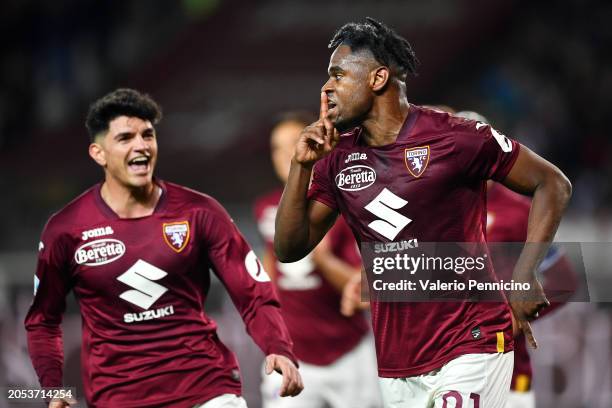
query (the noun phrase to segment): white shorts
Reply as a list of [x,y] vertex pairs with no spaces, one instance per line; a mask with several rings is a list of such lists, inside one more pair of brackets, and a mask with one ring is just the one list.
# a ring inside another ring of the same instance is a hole
[[223,394],[208,401],[202,404],[197,404],[192,408],[248,408],[246,402],[242,397],[232,394]]
[[514,359],[514,352],[506,353],[480,354],[466,354],[452,360],[440,368],[419,376],[403,378],[380,378],[381,386],[385,408],[498,408],[506,406],[512,375]]
[[281,398],[278,393],[282,382],[282,376],[274,372],[270,375],[264,375],[261,388],[262,394],[262,408],[269,408],[378,408],[383,406],[377,376],[377,367],[372,335],[365,337],[355,348],[328,366],[319,366],[300,362],[299,370],[304,383],[304,389],[298,396]]
[[535,408],[535,395],[533,391],[521,392],[517,392],[510,390],[508,401],[505,408]]

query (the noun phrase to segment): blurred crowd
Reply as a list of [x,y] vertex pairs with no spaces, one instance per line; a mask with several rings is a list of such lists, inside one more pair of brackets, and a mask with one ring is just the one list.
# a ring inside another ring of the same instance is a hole
[[[590,0],[586,1],[565,1],[557,3],[535,3],[516,12],[501,42],[496,42],[487,52],[490,64],[479,67],[473,72],[466,72],[464,81],[454,92],[452,99],[472,109],[480,111],[510,136],[516,138],[563,169],[573,182],[574,192],[571,209],[585,216],[609,216],[612,197],[612,141],[608,134],[607,117],[612,101],[612,76],[610,48],[612,37],[609,22],[612,17],[612,4]],[[466,104],[465,95],[470,97]]]
[[[2,202],[0,217],[10,226],[18,227],[14,220],[30,220],[21,225],[23,239],[0,239],[0,248],[24,249],[34,241],[46,216],[93,181],[82,174],[94,174],[84,155],[85,141],[82,123],[88,102],[118,85],[138,86],[156,82],[156,89],[145,89],[173,108],[185,102],[179,96],[198,101],[196,110],[169,117],[164,125],[183,136],[167,143],[171,147],[189,143],[188,129],[209,135],[215,126],[228,144],[207,137],[205,145],[215,146],[225,163],[236,159],[229,132],[234,131],[234,139],[254,138],[253,131],[239,117],[243,112],[256,109],[257,103],[248,98],[238,113],[227,113],[239,102],[227,94],[248,88],[235,81],[237,88],[210,89],[211,99],[218,100],[217,93],[225,93],[227,112],[211,111],[211,104],[189,95],[189,89],[177,88],[175,78],[164,81],[142,81],[147,74],[164,78],[164,72],[150,72],[155,66],[158,71],[170,70],[174,62],[173,47],[185,43],[192,27],[210,24],[206,33],[236,43],[231,37],[244,36],[235,26],[260,27],[265,16],[248,12],[251,23],[231,22],[248,4],[238,0],[209,0],[104,2],[75,0],[44,2],[12,0],[6,3],[0,17],[3,54],[0,78],[0,144],[1,188],[12,193]],[[480,41],[466,44],[439,76],[425,86],[410,87],[409,99],[417,103],[445,103],[459,109],[478,110],[504,133],[519,140],[559,166],[572,180],[575,192],[570,211],[587,217],[608,217],[612,195],[612,143],[606,134],[605,114],[612,97],[612,72],[608,47],[612,42],[608,21],[612,18],[612,4],[593,0],[568,0],[555,5],[503,0],[507,16],[479,35]],[[47,160],[44,172],[34,166],[20,167],[42,152],[52,154],[70,141],[56,141],[59,135],[83,134],[78,160],[50,168]],[[244,63],[244,79],[258,86],[248,74],[258,75],[253,58],[236,61],[232,47],[219,43],[224,54],[214,56],[214,64],[205,56],[194,54],[206,70],[211,66]],[[473,13],[488,18],[484,8],[473,7],[478,3],[469,0],[439,1],[459,14]],[[411,36],[412,23],[400,28],[412,40],[416,50],[431,52],[421,31]],[[280,107],[261,100],[258,119],[274,116]],[[253,174],[266,174],[266,158],[257,157],[250,163]],[[449,19],[440,12],[443,17],[431,18],[424,33],[433,32]],[[249,203],[250,195],[235,193],[227,205]],[[320,35],[311,40],[300,36],[300,42],[317,41],[308,47],[326,52]],[[269,1],[260,6],[267,10],[291,10],[289,6]],[[308,78],[323,83],[323,60]],[[292,33],[288,22],[269,29]],[[189,54],[181,60],[181,75],[188,71]],[[343,1],[332,1],[330,10],[342,10]],[[395,2],[387,0],[381,10],[392,10]],[[315,19],[304,16],[304,32]],[[183,53],[205,41],[193,40]],[[205,82],[191,88],[207,92]],[[253,38],[264,35],[249,28]],[[367,9],[367,1],[359,1],[360,9]],[[432,70],[432,65],[420,67],[426,73]],[[275,92],[286,86],[286,82],[279,82]],[[267,77],[265,86],[276,86]],[[282,48],[266,39],[270,47]],[[199,125],[208,118],[208,127]],[[237,117],[230,125],[227,117]],[[268,72],[266,65],[257,69]],[[208,185],[194,185],[208,190]]]

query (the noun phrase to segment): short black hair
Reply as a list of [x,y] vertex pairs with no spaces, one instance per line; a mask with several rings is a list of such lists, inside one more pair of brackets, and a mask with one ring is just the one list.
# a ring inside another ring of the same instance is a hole
[[162,114],[161,107],[147,94],[141,93],[133,89],[125,88],[119,88],[107,94],[94,102],[90,105],[85,124],[89,135],[90,141],[93,141],[97,135],[108,130],[111,121],[120,116],[125,116],[136,117],[145,120],[149,120],[152,124],[156,124],[162,119]]
[[396,68],[403,81],[408,74],[417,75],[417,68],[419,62],[409,42],[386,25],[370,17],[366,17],[365,22],[361,23],[347,23],[338,29],[329,43],[328,48],[334,49],[340,45],[346,45],[350,47],[352,51],[357,51],[361,49],[367,49],[371,51],[375,59],[380,63],[391,68]]

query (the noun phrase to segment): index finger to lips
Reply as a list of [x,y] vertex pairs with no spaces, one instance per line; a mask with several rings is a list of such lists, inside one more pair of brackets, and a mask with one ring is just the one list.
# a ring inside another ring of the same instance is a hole
[[320,115],[319,119],[322,120],[326,118],[327,117],[328,109],[328,100],[327,95],[325,92],[321,92],[320,97]]

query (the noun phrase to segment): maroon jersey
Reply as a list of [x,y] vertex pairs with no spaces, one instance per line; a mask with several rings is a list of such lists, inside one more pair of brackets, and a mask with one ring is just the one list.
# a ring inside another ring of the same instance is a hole
[[[277,261],[273,248],[275,215],[283,190],[277,190],[258,199],[255,205],[255,214],[260,232],[265,242],[267,253],[273,258],[275,283],[282,305],[282,313],[294,344],[294,351],[298,359],[310,364],[321,365],[328,365],[355,347],[368,331],[367,323],[362,313],[357,313],[351,317],[345,317],[340,312],[341,295],[332,287],[316,268],[310,255],[297,262],[284,264]],[[330,249],[335,256],[356,267],[360,267],[361,263],[356,244],[351,232],[340,217],[328,234]]]
[[[356,129],[341,137],[337,146],[330,154],[316,164],[309,197],[341,212],[359,242],[421,241],[426,242],[485,242],[485,179],[503,180],[518,156],[519,146],[487,125],[411,105],[409,114],[395,142],[381,147],[370,147],[360,138],[361,128]],[[503,352],[513,349],[509,307],[506,303],[448,302],[371,302],[372,320],[376,343],[379,373],[383,377],[407,377],[429,372],[464,353]]]
[[189,407],[225,393],[241,394],[241,384],[236,358],[216,336],[216,323],[207,316],[203,307],[211,281],[209,270],[213,270],[225,286],[244,321],[248,332],[265,354],[278,353],[294,359],[290,338],[280,313],[279,304],[266,273],[227,213],[213,198],[171,183],[157,182],[164,190],[152,215],[139,218],[121,219],[101,200],[100,185],[91,188],[51,218],[43,231],[35,280],[37,291],[25,321],[31,358],[42,387],[61,386],[63,358],[61,324],[67,292],[73,290],[79,303],[82,317],[82,373],[87,402],[92,407]]
[[[487,197],[487,240],[491,243],[514,242],[525,243],[527,236],[528,219],[531,203],[530,199],[514,192],[495,182],[488,190]],[[565,288],[569,288],[576,279],[571,263],[561,251],[553,245],[540,265],[540,271],[544,273],[544,280],[543,284],[545,292],[549,292],[554,281],[563,281]],[[514,368],[511,385],[511,389],[518,391],[526,391],[530,389],[532,378],[532,368],[525,337],[521,334],[515,341]],[[519,250],[522,245],[508,246],[492,244],[492,257],[496,272],[500,279],[508,281],[512,278],[514,264],[519,254]],[[563,304],[559,302],[551,302],[551,306],[540,312],[540,318]],[[555,277],[547,280],[548,276]]]

